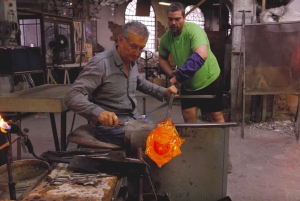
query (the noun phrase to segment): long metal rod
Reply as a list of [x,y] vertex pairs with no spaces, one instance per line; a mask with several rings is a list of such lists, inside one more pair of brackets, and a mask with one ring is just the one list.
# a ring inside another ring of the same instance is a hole
[[8,182],[10,197],[11,200],[16,200],[16,193],[15,184],[13,180],[12,171],[12,148],[11,144],[12,142],[11,137],[11,133],[7,133],[8,143],[9,141],[10,146],[6,148],[7,152],[7,165],[8,181],[10,182]]
[[[215,98],[215,95],[179,95],[181,96],[177,96],[175,97],[174,95],[174,99],[178,99],[193,98]],[[161,109],[169,105],[169,103],[165,103],[161,105],[148,112],[147,113],[148,116],[152,114],[160,109]]]
[[146,98],[144,97],[142,98],[143,102],[143,115],[146,115],[147,111],[146,113]]
[[[142,175],[140,175],[139,182],[139,201],[143,201],[143,179]],[[142,160],[142,148],[138,148],[137,151],[137,158],[140,160]]]
[[[17,147],[17,160],[20,160],[21,158],[21,141],[20,140],[22,139],[18,138]],[[17,112],[17,119],[19,122],[19,127],[21,127],[22,121],[21,122],[22,117],[21,112]]]
[[243,43],[240,45],[242,45],[244,54],[243,59],[243,71],[242,88],[242,100],[243,98],[242,103],[242,127],[241,138],[244,138],[245,121],[245,102],[246,97],[245,92],[246,94],[245,89],[245,64],[246,66],[245,61],[246,56],[245,47],[245,26],[243,23],[242,29],[243,33],[242,38]]
[[172,94],[169,100],[168,109],[167,108],[166,118],[172,117],[171,116],[172,106],[174,98],[174,94]]
[[152,114],[160,109],[161,109],[167,106],[168,104],[169,103],[165,103],[161,105],[156,108],[155,108],[152,110],[148,112],[147,111],[147,116],[151,115]]
[[232,127],[237,126],[239,125],[235,122],[227,122],[223,123],[193,123],[195,124],[191,123],[180,123],[176,124],[175,122],[174,126],[179,128],[180,127],[184,127],[188,128],[193,127],[197,127],[201,128],[208,127]]
[[[6,147],[10,146],[10,142],[7,142],[5,143],[0,146],[0,150],[4,149]],[[16,136],[11,140],[11,144],[12,143],[19,139],[19,136]]]
[[215,98],[215,95],[181,95],[177,97],[173,97],[177,99],[194,98]]
[[199,3],[195,5],[191,10],[186,13],[186,16],[190,14],[191,12],[197,8],[207,0],[200,0],[202,1],[198,2]]

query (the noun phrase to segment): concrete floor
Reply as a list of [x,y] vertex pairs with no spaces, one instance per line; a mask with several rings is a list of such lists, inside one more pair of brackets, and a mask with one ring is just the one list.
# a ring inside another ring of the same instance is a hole
[[[232,173],[228,175],[227,190],[227,195],[234,201],[300,201],[300,144],[295,142],[295,137],[291,135],[282,134],[272,131],[265,131],[247,126],[245,132],[245,139],[240,139],[241,127],[235,127],[230,129],[229,151],[233,168]],[[49,150],[55,150],[52,137],[52,133],[49,114],[45,113],[40,113],[29,116],[22,119],[22,128],[29,128],[29,135],[37,155]],[[179,104],[174,103],[172,111],[172,119],[174,123],[183,123]],[[154,122],[161,120],[166,114],[166,108],[164,108],[148,116],[148,118]],[[146,102],[148,112],[162,104],[161,102],[149,97]],[[76,115],[74,127],[75,128],[88,122],[78,115]],[[70,130],[73,116],[73,112],[68,112],[67,116],[68,120],[67,129]],[[138,97],[139,107],[139,111],[142,112],[142,99]],[[30,154],[22,153],[22,158],[33,158]],[[59,132],[59,126],[60,116],[56,113],[56,120]],[[68,149],[77,147],[75,144],[70,143]],[[16,144],[13,145],[14,157],[16,154]],[[37,114],[41,118],[34,118]]]

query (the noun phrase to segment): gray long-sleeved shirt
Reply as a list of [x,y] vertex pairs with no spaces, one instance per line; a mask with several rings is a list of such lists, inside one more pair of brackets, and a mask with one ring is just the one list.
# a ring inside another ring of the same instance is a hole
[[[97,119],[99,114],[104,110],[115,112],[120,121],[126,121],[128,118],[141,119],[141,115],[138,114],[137,109],[137,101],[135,97],[135,91],[138,90],[144,93],[152,96],[161,101],[162,101],[165,88],[158,86],[148,81],[142,76],[139,74],[137,66],[135,62],[131,63],[128,77],[125,73],[123,65],[116,48],[101,53],[92,58],[82,71],[72,86],[66,94],[65,99],[66,105],[72,110],[97,125],[97,127],[101,127]],[[86,96],[87,94],[89,98],[89,101]]]

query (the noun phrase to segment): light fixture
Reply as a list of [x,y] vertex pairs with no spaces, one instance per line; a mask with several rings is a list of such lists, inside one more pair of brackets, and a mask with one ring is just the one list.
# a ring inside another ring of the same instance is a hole
[[168,6],[172,5],[170,4],[172,3],[165,2],[160,2],[157,4]]
[[114,14],[114,9],[118,7],[118,5],[124,3],[128,1],[129,0],[102,0],[100,5],[103,6],[111,6],[112,13],[112,17]]

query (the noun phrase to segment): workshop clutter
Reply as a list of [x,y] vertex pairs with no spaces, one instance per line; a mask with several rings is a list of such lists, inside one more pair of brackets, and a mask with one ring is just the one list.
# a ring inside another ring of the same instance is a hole
[[[149,51],[145,52],[147,53],[143,52],[141,56],[136,62],[137,62],[138,68],[140,72],[144,72],[145,68],[145,67],[149,67],[152,66],[150,67],[158,66],[158,52],[153,53]],[[146,62],[145,60],[146,58]]]
[[[46,174],[50,170],[50,166],[45,159],[36,155],[33,149],[33,146],[27,134],[30,130],[28,128],[20,129],[20,122],[15,122],[14,120],[10,120],[6,122],[0,117],[0,135],[5,134],[7,138],[7,142],[1,145],[0,146],[0,150],[4,149],[6,157],[6,164],[0,167],[0,183],[5,185],[0,185],[0,189],[2,192],[0,195],[9,193],[10,197],[10,200],[15,200],[21,195],[29,188],[37,183],[42,176]],[[25,147],[27,147],[29,153],[39,160],[35,160],[31,159],[14,161],[12,159],[12,143],[17,140],[19,140],[19,142],[22,146],[24,152],[28,152]],[[18,135],[12,139],[11,133]],[[2,155],[0,159],[2,160]]]
[[145,153],[160,167],[171,160],[174,156],[175,157],[181,153],[180,147],[185,140],[180,138],[174,124],[173,123],[171,119],[172,118],[169,118],[160,122],[159,121],[157,128],[151,131],[148,136],[146,143],[146,149]]
[[[40,178],[48,173],[49,166],[47,162],[35,159],[25,159],[21,160],[15,161],[12,164],[12,176],[15,183],[16,181],[16,185],[15,185],[17,197],[19,197],[25,190],[38,182],[39,178]],[[0,167],[0,183],[6,185],[3,185],[4,189],[3,189],[6,193],[8,190],[8,182],[7,165],[5,164]]]
[[158,85],[159,86],[166,87],[166,79],[164,75],[161,75],[161,78],[158,78],[158,77],[154,79],[154,83]]
[[163,75],[162,75],[159,77],[154,78],[150,77],[149,78],[148,80],[153,83],[154,83],[159,86],[166,87],[167,86],[166,83],[166,77]]
[[31,192],[24,196],[24,201],[45,200],[80,200],[84,201],[89,200],[108,200],[108,197],[112,197],[114,190],[118,177],[101,173],[94,174],[84,173],[75,173],[68,168],[68,164],[60,163],[54,163],[52,166],[52,170],[50,174],[36,185],[36,186]]

